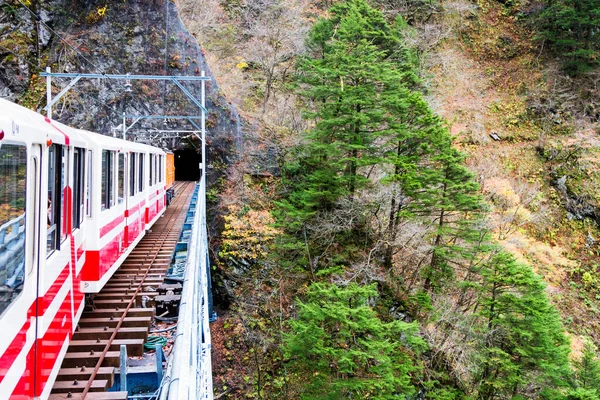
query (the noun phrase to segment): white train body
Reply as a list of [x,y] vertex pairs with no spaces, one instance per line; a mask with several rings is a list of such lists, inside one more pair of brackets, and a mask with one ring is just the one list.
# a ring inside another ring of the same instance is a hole
[[164,212],[166,203],[165,194],[166,165],[164,152],[157,148],[71,128],[7,101],[0,100],[0,324],[4,337],[0,344],[0,399],[10,398],[23,399],[48,397],[75,328],[83,311],[85,293],[98,292],[113,274],[144,234]]

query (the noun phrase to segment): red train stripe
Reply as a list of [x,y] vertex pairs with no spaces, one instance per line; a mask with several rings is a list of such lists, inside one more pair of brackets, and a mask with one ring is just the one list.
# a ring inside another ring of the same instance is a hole
[[[33,388],[34,384],[32,371],[26,370],[21,377],[12,393],[10,397],[11,400],[30,400],[33,396]],[[30,352],[30,356],[34,357],[33,356],[33,347]]]
[[55,281],[52,285],[48,290],[44,296],[39,298],[39,311],[38,315],[44,315],[48,308],[63,286],[70,272],[69,263],[67,263]]
[[[26,343],[27,332],[31,325],[31,317],[35,316],[36,301],[34,300],[27,313],[27,319],[23,326],[10,344],[5,352],[0,358],[0,382],[2,382],[17,357],[21,352]],[[54,299],[64,284],[69,274],[69,264],[67,263],[56,280],[43,297],[38,298],[38,315],[43,316]]]
[[101,238],[105,235],[110,232],[121,223],[125,220],[123,215],[119,216],[118,216],[112,221],[108,224],[102,227],[100,231],[100,236]]
[[62,360],[58,360],[61,349],[64,343],[69,340],[73,331],[73,321],[71,315],[71,291],[69,290],[59,308],[50,325],[42,338],[38,340],[38,353],[36,369],[36,395],[41,394],[47,382],[51,372],[57,362],[62,362]]
[[15,336],[3,355],[0,358],[0,382],[2,382],[8,373],[10,368],[19,354],[20,354],[26,343],[26,339],[27,333],[31,325],[29,313],[26,321],[17,335]]
[[51,125],[53,127],[59,132],[64,135],[65,139],[65,144],[68,145],[70,144],[70,139],[68,135],[60,129],[53,124],[52,125],[52,121],[47,117],[45,117],[45,121]]
[[126,210],[125,211],[125,217],[129,217],[129,216],[137,211],[142,207],[145,205],[145,200],[143,200],[135,206],[130,209]]
[[100,277],[99,254],[99,250],[86,250],[86,259],[81,275],[81,279],[85,281],[97,281]]

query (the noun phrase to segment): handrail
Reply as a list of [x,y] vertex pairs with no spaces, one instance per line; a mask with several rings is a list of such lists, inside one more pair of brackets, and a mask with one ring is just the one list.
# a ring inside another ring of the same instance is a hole
[[14,289],[22,284],[22,279],[18,279],[23,275],[24,267],[25,227],[24,223],[25,219],[25,212],[19,216],[7,222],[0,227],[0,270],[3,274],[3,278],[0,285]]
[[[25,219],[25,211],[24,213],[0,226],[0,246],[6,243],[10,240],[17,236],[19,232],[19,229],[15,229],[15,224],[17,228],[20,226],[20,222]],[[11,234],[7,235],[7,230],[12,227]]]
[[188,255],[187,259],[180,305],[176,338],[164,376],[165,382],[169,381],[166,390],[160,392],[160,400],[202,399],[213,400],[212,383],[212,370],[210,354],[211,341],[209,326],[208,297],[208,254],[206,220],[205,189],[204,179],[200,181],[191,237],[188,246]]

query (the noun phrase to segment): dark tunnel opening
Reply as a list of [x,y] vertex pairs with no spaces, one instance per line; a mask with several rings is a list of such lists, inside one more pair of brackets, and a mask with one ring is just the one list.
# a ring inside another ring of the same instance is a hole
[[198,181],[200,178],[200,173],[201,155],[194,150],[185,149],[187,150],[178,150],[174,151],[175,181]]

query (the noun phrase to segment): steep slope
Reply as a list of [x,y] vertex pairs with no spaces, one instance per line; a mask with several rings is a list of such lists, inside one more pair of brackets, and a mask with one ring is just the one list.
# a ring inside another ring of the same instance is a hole
[[477,173],[483,191],[492,206],[492,222],[495,235],[506,248],[533,266],[549,284],[548,290],[564,313],[570,332],[597,336],[595,272],[598,229],[597,209],[598,185],[598,119],[589,113],[589,107],[598,102],[599,92],[592,89],[598,73],[572,78],[560,70],[559,60],[544,52],[539,41],[535,41],[530,15],[522,15],[534,5],[508,8],[497,2],[487,0],[478,7],[467,2],[445,2],[442,25],[453,32],[448,39],[442,40],[427,60],[432,103],[450,123],[452,132],[458,137],[462,149],[471,155],[468,162],[472,170]]
[[[434,109],[447,120],[457,147],[468,154],[467,164],[474,173],[491,208],[489,226],[492,235],[504,247],[543,276],[548,285],[546,291],[562,311],[567,330],[573,335],[573,349],[580,350],[583,335],[591,335],[597,340],[596,298],[597,178],[596,159],[598,122],[593,110],[598,99],[596,71],[576,78],[569,77],[541,41],[536,40],[535,18],[543,7],[541,2],[456,1],[376,2],[391,20],[399,13],[407,19],[412,30],[405,33],[405,39],[416,49],[427,98]],[[271,209],[272,180],[246,174],[249,170],[242,165],[231,173],[227,191],[223,196],[226,207],[225,235],[215,241],[216,251],[221,251],[218,274],[229,308],[216,327],[220,340],[216,379],[223,392],[235,398],[262,396],[284,385],[287,379],[280,375],[279,330],[286,327],[281,322],[293,314],[292,295],[303,292],[302,275],[285,277],[266,255],[273,234],[262,229],[272,221],[245,215],[247,209],[260,214]],[[200,39],[218,77],[223,79],[223,87],[248,118],[256,122],[261,140],[278,144],[278,152],[284,155],[307,124],[298,119],[295,96],[286,88],[297,56],[303,52],[295,33],[299,28],[287,16],[296,14],[295,23],[303,26],[326,14],[327,2],[248,2],[179,1],[184,21]],[[216,17],[205,25],[196,18],[201,10]],[[261,43],[270,57],[256,58],[256,43]],[[262,247],[245,238],[255,235],[264,239]],[[426,328],[422,332],[435,341],[436,332]],[[278,45],[290,52],[279,59]],[[249,248],[260,250],[251,254],[240,249]],[[418,251],[405,256],[418,258]],[[459,376],[468,371],[453,371]]]
[[[4,67],[0,79],[0,91],[4,97],[38,110],[45,105],[45,80],[38,76],[49,65],[54,72],[77,72],[101,74],[198,75],[204,70],[210,79],[207,87],[207,107],[211,109],[206,122],[216,151],[212,154],[215,164],[230,157],[231,143],[241,144],[243,134],[237,112],[219,93],[219,88],[197,43],[181,22],[175,5],[169,1],[119,2],[115,3],[57,0],[46,2],[29,1],[25,3],[14,1],[4,2],[0,9],[0,58]],[[90,80],[79,82],[55,107],[54,118],[74,126],[110,135],[122,121],[122,115],[196,115],[198,111],[191,101],[172,83],[153,81],[133,81],[130,91],[126,90],[125,81]],[[143,120],[130,133],[131,138],[137,136],[149,141],[148,131],[159,129],[194,129],[190,124],[174,120],[164,121]],[[182,142],[179,138],[171,138],[160,143],[164,146],[189,146],[193,137]],[[183,83],[194,96],[200,98],[200,83]],[[53,93],[58,93],[69,81],[65,79],[53,79]],[[41,22],[36,22],[33,13],[40,16]]]

